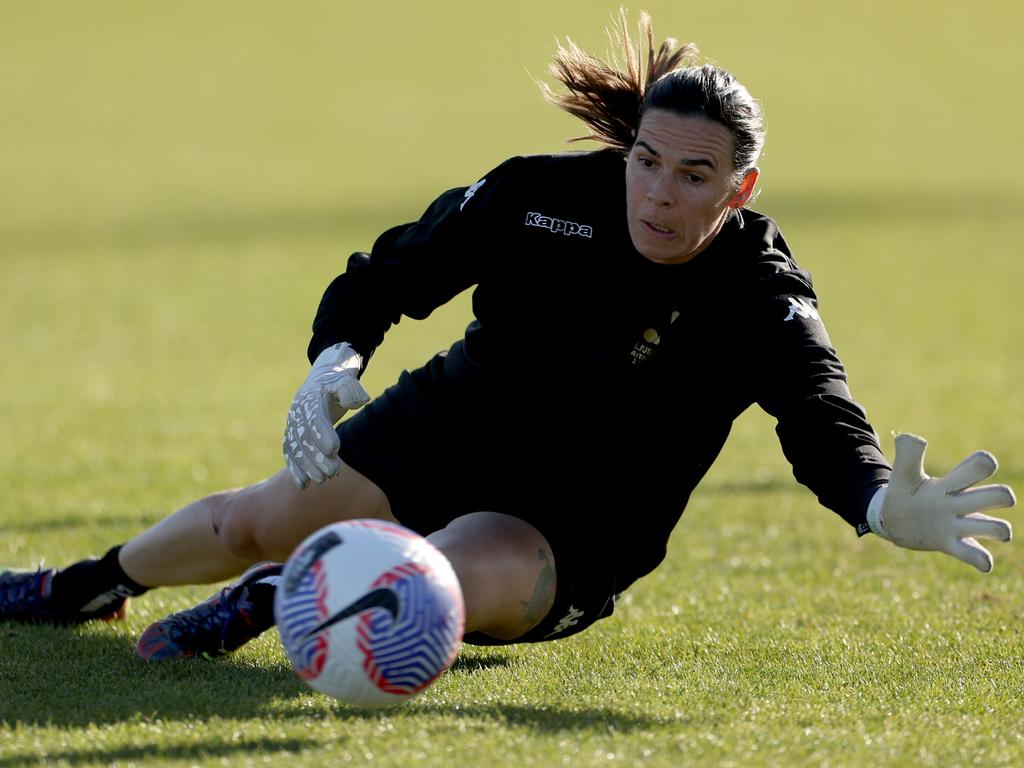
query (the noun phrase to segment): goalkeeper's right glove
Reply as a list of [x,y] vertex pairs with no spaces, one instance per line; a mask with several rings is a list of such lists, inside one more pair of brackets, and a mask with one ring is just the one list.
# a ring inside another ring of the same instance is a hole
[[895,544],[911,549],[941,551],[972,565],[984,573],[991,572],[993,565],[992,555],[974,537],[986,537],[1008,542],[1012,536],[1010,522],[980,514],[984,510],[1013,507],[1016,501],[1013,491],[1005,485],[972,486],[992,475],[998,466],[994,456],[986,451],[974,452],[943,477],[934,479],[923,472],[923,457],[927,442],[916,435],[902,434],[896,437],[895,457],[889,484],[878,491],[868,504],[867,521],[872,531]]
[[358,408],[367,403],[371,398],[357,378],[362,364],[361,356],[347,343],[339,343],[322,351],[314,363],[306,380],[299,389],[288,413],[283,443],[283,451],[287,467],[298,488],[306,488],[311,480],[319,484],[336,474],[342,465],[338,455],[340,442],[334,426],[348,410]]

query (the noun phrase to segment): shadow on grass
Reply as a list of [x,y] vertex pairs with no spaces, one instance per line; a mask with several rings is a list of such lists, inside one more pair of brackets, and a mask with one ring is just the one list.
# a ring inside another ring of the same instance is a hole
[[678,721],[626,713],[619,710],[601,707],[580,707],[566,708],[539,701],[536,706],[495,702],[465,705],[454,708],[438,704],[412,705],[409,709],[427,714],[463,720],[486,721],[510,728],[523,728],[535,732],[576,734],[595,731],[600,733],[644,731],[661,726],[678,726]]
[[[0,756],[0,768],[19,768],[58,762],[75,765],[127,763],[145,765],[155,761],[177,760],[184,761],[218,759],[229,765],[248,756],[266,760],[277,752],[283,760],[289,756],[324,747],[323,739],[307,738],[248,738],[229,742],[221,741],[211,732],[211,738],[192,744],[136,744],[113,748],[107,747],[90,749],[48,748],[46,754]],[[584,708],[570,711],[548,706],[533,707],[497,704],[455,709],[438,705],[398,710],[408,718],[433,717],[466,719],[488,721],[505,727],[526,728],[544,733],[598,731],[606,734],[611,727],[620,732],[649,729],[659,725],[671,725],[659,720],[624,715],[610,710]],[[346,709],[340,705],[334,714],[339,725],[352,720],[375,720],[393,715],[396,710],[378,711]],[[335,745],[346,740],[342,727],[331,741]],[[440,729],[448,727],[443,719],[434,726]],[[307,718],[311,715],[306,709],[301,716]]]
[[511,665],[512,661],[509,657],[495,654],[489,654],[481,656],[472,656],[460,655],[455,661],[450,668],[450,672],[455,674],[462,673],[469,673],[499,667],[507,667]]
[[319,741],[311,739],[284,738],[280,739],[265,738],[223,742],[218,742],[213,739],[200,743],[184,745],[135,745],[111,748],[83,749],[48,749],[45,755],[27,756],[0,756],[0,768],[18,768],[22,766],[45,765],[53,761],[76,765],[88,764],[107,765],[117,762],[145,765],[157,761],[178,760],[182,761],[220,758],[230,765],[234,756],[243,757],[247,755],[263,757],[282,752],[293,754],[321,746]]
[[[326,717],[339,720],[376,720],[384,716],[473,719],[544,731],[629,730],[660,726],[659,719],[628,715],[610,708],[562,707],[538,700],[537,706],[491,702],[456,707],[424,701],[393,710],[362,710],[339,704],[329,709],[310,709],[311,692],[283,661],[278,665],[254,664],[243,655],[217,661],[197,659],[148,664],[135,657],[132,638],[112,635],[104,628],[72,629],[47,626],[0,625],[0,723],[9,726],[76,728],[151,721],[201,722],[212,719],[304,719]],[[459,657],[449,674],[463,676],[516,663],[500,653]],[[253,746],[253,742],[217,744],[196,746],[194,753],[181,746],[182,754],[226,754]],[[58,755],[61,760],[84,763],[97,759],[97,754],[89,750]],[[269,740],[264,749],[294,750],[304,747],[303,742]],[[145,745],[136,753],[132,747],[107,759],[133,759],[147,756]],[[15,765],[29,757],[0,759],[0,768]]]
[[251,718],[268,712],[270,699],[307,697],[310,692],[287,666],[267,667],[233,658],[219,661],[187,660],[148,664],[134,656],[134,638],[110,634],[106,627],[72,628],[0,624],[0,721],[6,724],[43,725],[79,727],[88,725],[145,720],[200,720],[211,717]]

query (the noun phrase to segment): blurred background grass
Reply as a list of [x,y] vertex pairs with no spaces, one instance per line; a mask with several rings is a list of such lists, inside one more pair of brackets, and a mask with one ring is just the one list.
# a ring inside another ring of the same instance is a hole
[[[167,471],[153,460],[186,464],[204,481],[241,482],[276,467],[280,416],[303,372],[308,325],[320,293],[352,249],[367,248],[383,227],[414,218],[440,190],[474,180],[509,154],[560,150],[581,127],[543,102],[531,78],[544,77],[556,36],[568,36],[599,53],[615,4],[499,4],[181,3],[174,6],[101,0],[85,9],[54,2],[0,5],[0,315],[4,372],[1,412],[10,437],[0,449],[4,469],[20,488],[33,487],[60,466],[98,476]],[[1016,222],[1021,195],[1015,139],[1024,109],[1015,31],[1024,14],[1008,3],[934,3],[866,2],[853,7],[792,1],[715,6],[649,2],[658,35],[698,41],[705,56],[734,70],[764,102],[769,127],[759,208],[777,216],[798,258],[817,278],[825,319],[880,433],[906,428],[927,435],[942,462],[983,444],[1000,453],[1014,475],[1024,404],[1018,388],[1023,327],[1018,299],[1024,239]],[[366,380],[378,389],[459,334],[468,312],[464,298],[429,323],[399,329],[377,356]],[[758,422],[746,448],[781,472],[777,450]],[[120,447],[102,451],[110,435]]]
[[[0,564],[62,563],[101,550],[202,493],[250,481],[279,468],[283,414],[305,372],[309,323],[325,284],[385,227],[415,218],[441,190],[473,181],[510,154],[564,150],[581,127],[543,102],[531,78],[543,78],[558,35],[602,54],[615,3],[434,3],[240,2],[155,4],[98,0],[89,4],[0,2]],[[995,2],[740,2],[725,5],[648,2],[657,35],[697,41],[706,57],[734,71],[765,105],[769,131],[758,208],[776,216],[799,260],[814,273],[826,323],[888,453],[890,429],[916,431],[932,440],[927,466],[938,474],[974,448],[986,447],[1002,459],[999,479],[1022,486],[1024,332],[1019,131],[1024,105],[1019,53],[1020,5]],[[840,702],[855,721],[882,705],[907,711],[887,727],[906,741],[906,753],[859,749],[876,760],[910,753],[931,764],[955,763],[955,743],[922,754],[914,741],[915,724],[926,721],[964,738],[977,724],[949,720],[957,711],[985,719],[983,695],[941,703],[943,644],[971,645],[1012,665],[1021,683],[1019,625],[1024,562],[1018,546],[996,546],[997,572],[983,583],[963,566],[860,539],[792,481],[766,418],[754,411],[741,418],[722,458],[695,496],[665,566],[630,592],[618,615],[569,644],[508,653],[531,660],[520,680],[499,679],[489,697],[509,698],[508,687],[544,679],[529,672],[585,655],[591,670],[623,634],[632,643],[643,627],[657,627],[658,642],[678,654],[719,653],[704,669],[747,683],[729,664],[747,647],[755,679],[767,637],[780,637],[779,669],[815,667],[819,647],[830,669],[861,624],[882,647],[899,647],[909,626],[934,628],[920,649],[921,672],[940,666],[930,697],[914,710],[915,688],[882,681],[883,695],[855,691]],[[375,357],[365,380],[374,393],[460,334],[470,313],[463,296],[423,323],[402,322]],[[721,715],[747,724],[732,747],[703,744],[719,698],[690,681],[690,690],[663,692],[705,707],[706,718],[682,729],[690,748],[736,759],[796,722],[782,705]],[[209,591],[200,589],[148,596],[119,637]],[[1021,708],[1013,696],[1000,700],[1001,760],[1021,740]],[[458,703],[477,690],[455,677],[438,695]],[[764,701],[793,701],[789,682],[773,688],[769,674]],[[850,661],[855,674],[881,662],[869,652]],[[828,740],[809,755],[843,763]],[[978,606],[977,625],[955,613],[965,604]],[[32,665],[25,659],[5,684],[15,685]],[[127,743],[148,743],[146,734],[128,730]],[[838,693],[802,705],[830,707]],[[594,697],[610,699],[597,676]],[[517,761],[541,760],[527,748]],[[112,631],[92,628],[79,641]],[[144,756],[125,747],[121,759]]]

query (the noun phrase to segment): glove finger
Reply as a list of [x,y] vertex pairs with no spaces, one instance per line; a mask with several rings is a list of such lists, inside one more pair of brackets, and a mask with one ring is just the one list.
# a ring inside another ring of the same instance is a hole
[[308,486],[310,481],[308,476],[300,469],[286,452],[285,456],[286,466],[294,482],[300,490],[304,489]]
[[324,482],[327,478],[326,474],[319,468],[313,458],[317,448],[308,441],[302,441],[297,450],[293,450],[292,456],[297,466],[315,483],[320,484]]
[[986,451],[976,451],[957,464],[946,476],[936,479],[943,491],[950,492],[961,491],[991,476],[998,469],[998,464],[994,456]]
[[1010,541],[1012,537],[1012,526],[1008,521],[977,513],[957,518],[954,525],[958,537],[980,537],[996,539],[1005,542]]
[[308,429],[306,433],[307,440],[312,441],[318,451],[328,456],[336,455],[340,445],[340,441],[334,428],[334,424],[331,418],[327,398],[319,393],[315,393],[304,400],[302,409]]
[[986,485],[956,493],[952,493],[943,497],[944,507],[946,504],[955,516],[962,516],[987,510],[1009,508],[1015,506],[1016,500],[1011,489],[1005,485]]
[[334,477],[341,468],[341,460],[336,456],[326,456],[322,451],[317,450],[312,457],[317,466],[325,474],[325,479]]
[[895,452],[890,485],[898,484],[905,487],[912,492],[926,477],[923,468],[923,459],[927,441],[920,437],[907,433],[902,433],[895,438]]
[[973,538],[956,539],[952,545],[945,551],[949,554],[976,568],[983,573],[988,573],[992,570],[993,562],[991,554]]
[[301,435],[306,431],[300,424],[301,416],[298,401],[294,401],[288,415],[282,448],[287,468],[293,480],[299,488],[303,489],[309,485],[310,477],[301,466],[298,460],[304,449],[301,443]]

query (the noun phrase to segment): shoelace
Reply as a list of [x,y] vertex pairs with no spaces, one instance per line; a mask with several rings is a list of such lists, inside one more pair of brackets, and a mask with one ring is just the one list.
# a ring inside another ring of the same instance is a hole
[[230,593],[230,588],[226,587],[219,594],[216,600],[212,600],[208,606],[200,612],[197,608],[177,616],[177,620],[171,623],[172,628],[176,630],[175,634],[180,635],[184,634],[193,635],[198,632],[222,634],[228,618],[225,614],[230,614],[230,610],[225,604]]

